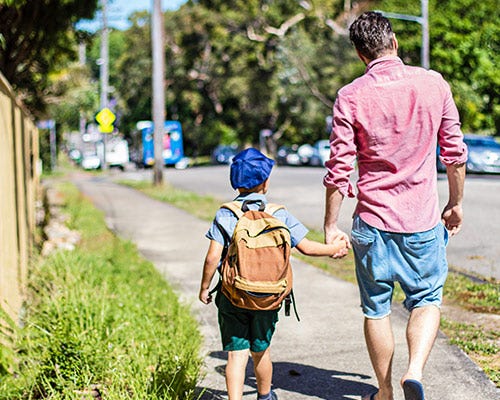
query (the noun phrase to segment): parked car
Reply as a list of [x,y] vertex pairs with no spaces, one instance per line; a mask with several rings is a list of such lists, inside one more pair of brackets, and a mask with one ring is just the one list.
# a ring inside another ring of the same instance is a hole
[[276,162],[280,165],[293,165],[297,166],[304,165],[305,161],[303,157],[300,156],[299,151],[299,146],[295,144],[291,146],[280,146],[277,153],[276,158]]
[[113,137],[109,138],[106,144],[106,163],[110,168],[115,167],[119,168],[122,170],[124,170],[129,161],[129,150],[127,141],[119,137]]
[[219,145],[212,151],[211,159],[214,164],[231,164],[233,157],[237,154],[239,149],[237,145]]
[[84,153],[81,160],[81,165],[83,169],[88,170],[93,170],[101,168],[101,160],[99,156],[95,153]]
[[328,139],[323,139],[325,140],[320,140],[315,143],[313,147],[314,151],[310,159],[309,164],[313,166],[324,166],[326,162],[330,157],[330,143]]
[[[466,171],[470,173],[500,173],[500,144],[493,137],[468,134],[464,136],[464,141],[468,148],[468,158],[466,164]],[[438,157],[438,171],[442,172],[446,171],[446,167],[442,164]]]

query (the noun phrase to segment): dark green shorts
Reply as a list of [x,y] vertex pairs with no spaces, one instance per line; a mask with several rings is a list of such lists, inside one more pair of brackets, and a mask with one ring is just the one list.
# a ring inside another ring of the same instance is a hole
[[218,308],[218,318],[222,341],[223,351],[231,351],[249,349],[253,352],[261,352],[267,349],[270,345],[271,339],[275,330],[276,323],[278,322],[278,310],[264,311],[256,311],[239,308],[235,306],[219,291],[215,301]]

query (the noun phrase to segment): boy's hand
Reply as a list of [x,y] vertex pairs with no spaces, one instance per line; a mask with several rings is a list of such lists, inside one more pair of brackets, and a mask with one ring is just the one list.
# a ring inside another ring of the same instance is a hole
[[337,228],[333,229],[329,229],[325,234],[325,243],[330,244],[337,245],[341,245],[339,250],[330,257],[335,259],[345,257],[348,253],[348,251],[351,247],[349,236],[344,232]]
[[337,239],[338,243],[342,245],[342,249],[341,247],[337,252],[332,255],[330,256],[335,259],[344,257],[345,256],[348,254],[349,246],[349,242],[344,239],[345,238],[339,238],[341,239]]
[[199,299],[202,303],[207,304],[211,303],[212,301],[212,295],[209,294],[209,289],[200,289],[199,295]]

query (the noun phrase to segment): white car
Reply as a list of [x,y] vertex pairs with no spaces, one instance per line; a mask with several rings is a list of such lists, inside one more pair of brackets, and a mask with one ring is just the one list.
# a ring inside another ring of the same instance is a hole
[[97,154],[84,154],[81,161],[81,165],[83,169],[88,170],[92,170],[100,168],[101,164],[101,160]]

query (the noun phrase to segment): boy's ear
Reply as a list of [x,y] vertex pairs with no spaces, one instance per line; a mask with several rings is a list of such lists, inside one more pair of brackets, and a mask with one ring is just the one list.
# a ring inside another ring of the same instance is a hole
[[269,178],[267,178],[263,183],[263,189],[264,193],[266,193],[268,189],[269,185]]

